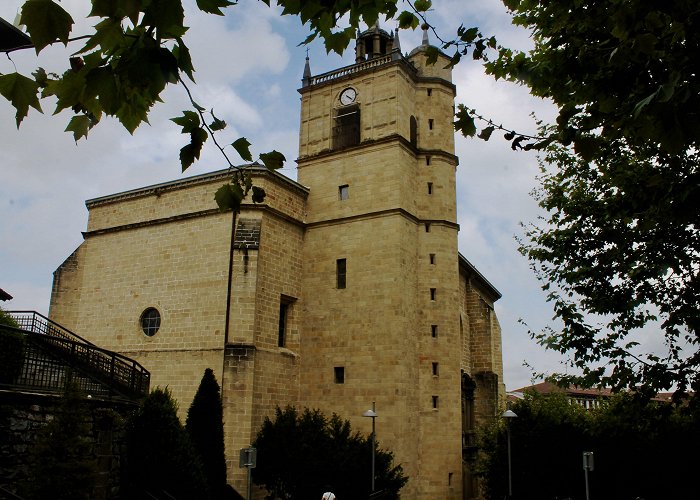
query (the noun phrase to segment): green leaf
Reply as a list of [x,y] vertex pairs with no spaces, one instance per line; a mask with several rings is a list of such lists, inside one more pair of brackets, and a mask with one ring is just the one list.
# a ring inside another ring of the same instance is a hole
[[260,154],[260,158],[266,167],[271,170],[275,170],[283,167],[284,163],[286,159],[283,154],[275,150],[268,153],[264,153]]
[[39,87],[36,81],[17,73],[11,73],[4,75],[0,75],[0,94],[8,100],[16,108],[16,125],[19,126],[23,118],[27,116],[29,107],[30,106],[43,113],[37,96]]
[[397,20],[399,25],[399,29],[409,29],[407,28],[413,29],[417,28],[420,22],[418,17],[414,13],[407,11],[402,11],[399,15]]
[[460,132],[466,137],[473,137],[476,132],[476,128],[473,117],[471,116],[469,111],[464,105],[460,104],[458,107],[458,110],[455,116],[456,119],[454,123],[455,130]]
[[241,137],[235,141],[231,144],[234,148],[238,154],[243,160],[248,162],[252,162],[252,156],[249,148],[251,144],[245,137]]
[[67,132],[73,132],[73,137],[76,142],[82,137],[87,137],[88,132],[92,125],[92,123],[89,117],[83,114],[72,117],[68,125],[65,130]]
[[209,126],[213,132],[214,131],[222,130],[227,127],[225,126],[227,125],[225,121],[218,119],[214,114],[213,110],[212,108],[211,113],[213,120]]
[[181,0],[150,0],[149,5],[145,8],[142,23],[145,26],[153,27],[156,31],[158,39],[168,39],[177,38],[183,36],[188,29],[184,26],[184,12]]
[[419,12],[425,12],[429,10],[432,6],[432,4],[431,0],[415,0],[414,5],[415,9]]
[[177,38],[177,43],[174,47],[172,52],[177,61],[179,69],[183,71],[188,77],[191,81],[195,81],[193,74],[194,70],[189,49],[184,43],[181,38]]
[[264,189],[257,186],[252,186],[252,201],[255,203],[263,203],[266,195],[266,193]]
[[425,52],[426,62],[427,65],[434,65],[437,61],[437,59],[439,55],[439,49],[436,47],[431,45],[426,48]]
[[193,164],[196,159],[199,159],[204,142],[207,140],[208,136],[207,132],[202,128],[197,128],[190,133],[190,144],[189,144],[180,149],[180,159],[183,172]]
[[224,212],[229,210],[238,211],[240,208],[241,203],[244,197],[242,189],[236,184],[225,184],[218,189],[215,194],[215,200],[221,212]]
[[182,116],[174,118],[171,118],[171,121],[183,127],[181,133],[190,133],[196,129],[200,127],[200,120],[199,116],[196,112],[188,110],[184,110]]
[[224,15],[220,8],[225,8],[234,4],[235,3],[228,0],[197,0],[197,5],[199,9],[205,12],[218,15]]
[[478,134],[479,138],[485,141],[488,141],[491,135],[494,130],[494,126],[489,126],[485,128]]
[[51,0],[28,0],[23,4],[20,23],[26,25],[37,54],[44,48],[58,39],[66,45],[67,45],[72,26],[74,22],[70,14],[57,4]]

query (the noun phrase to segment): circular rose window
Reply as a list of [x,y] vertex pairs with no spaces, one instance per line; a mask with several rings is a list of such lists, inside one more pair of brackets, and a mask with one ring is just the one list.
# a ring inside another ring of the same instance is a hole
[[140,324],[143,331],[145,335],[150,337],[154,335],[159,330],[161,321],[161,317],[159,311],[156,309],[151,307],[146,309],[142,314],[140,320]]

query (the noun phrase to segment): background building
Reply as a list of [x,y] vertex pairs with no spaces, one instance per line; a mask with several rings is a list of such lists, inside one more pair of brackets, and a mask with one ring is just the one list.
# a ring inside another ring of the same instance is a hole
[[134,357],[152,373],[152,385],[168,385],[185,412],[206,367],[214,368],[222,388],[230,480],[241,490],[245,479],[237,464],[238,450],[249,445],[266,415],[279,405],[308,406],[351,419],[355,428],[368,432],[371,423],[360,415],[376,401],[378,440],[394,452],[409,479],[402,498],[472,498],[478,494],[470,470],[474,452],[473,430],[477,424],[494,417],[504,396],[500,329],[492,306],[501,294],[457,251],[453,102],[455,93],[445,55],[434,65],[426,65],[427,31],[422,45],[404,57],[397,36],[376,27],[357,35],[356,64],[313,77],[307,60],[302,87],[298,182],[256,165],[247,166],[255,183],[268,193],[263,204],[244,203],[239,214],[218,212],[212,195],[231,174],[226,170],[88,200],[89,220],[83,244],[55,271],[50,318],[103,347]]

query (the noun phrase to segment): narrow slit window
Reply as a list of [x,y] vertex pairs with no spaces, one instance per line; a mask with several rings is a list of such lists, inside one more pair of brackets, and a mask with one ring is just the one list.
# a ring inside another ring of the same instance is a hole
[[431,158],[430,156],[426,156],[425,161],[426,159],[426,165],[429,166],[431,165]]
[[427,95],[429,98],[432,94],[432,88],[428,88],[427,91]]
[[438,409],[438,396],[432,396],[432,408],[434,409]]
[[284,347],[286,343],[286,334],[288,318],[289,304],[283,301],[280,304],[279,318],[278,333],[278,347]]
[[427,185],[428,189],[428,193],[429,195],[433,194],[433,184],[432,182],[428,182]]
[[430,297],[432,301],[435,301],[436,299],[436,288],[430,288]]
[[339,200],[347,200],[349,197],[349,185],[345,184],[347,185],[343,185],[339,186],[338,190],[339,194]]
[[429,223],[425,223],[425,230],[426,232],[430,232],[431,226],[431,224]]
[[337,259],[336,264],[336,273],[337,289],[345,289],[346,287],[347,268],[346,267],[346,259]]
[[431,325],[431,335],[433,338],[437,338],[438,334],[438,325]]
[[428,125],[430,130],[433,130],[434,126],[434,119],[428,119]]
[[432,253],[430,254],[429,255],[429,261],[431,265],[435,265],[436,261],[436,254]]
[[334,382],[337,384],[344,384],[345,380],[345,371],[344,367],[340,366],[342,367],[334,367]]
[[438,364],[437,362],[433,362],[432,365],[432,375],[437,377],[439,374]]

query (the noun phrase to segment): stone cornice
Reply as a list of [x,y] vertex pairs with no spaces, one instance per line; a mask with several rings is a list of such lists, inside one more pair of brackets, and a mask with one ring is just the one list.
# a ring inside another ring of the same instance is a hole
[[343,155],[358,150],[366,149],[369,147],[395,142],[397,142],[406,149],[412,152],[416,157],[420,155],[433,156],[440,156],[446,158],[449,162],[453,162],[455,166],[459,164],[459,160],[457,156],[442,150],[432,149],[423,149],[414,147],[407,139],[399,134],[393,134],[377,139],[365,140],[354,146],[349,147],[336,150],[324,150],[318,153],[299,158],[295,161],[302,168],[302,163],[329,158],[335,155]]
[[421,219],[403,208],[392,208],[390,209],[376,211],[344,217],[340,217],[307,223],[306,226],[308,229],[349,222],[360,220],[369,219],[394,215],[398,215],[407,219],[416,224],[427,224],[442,225],[454,229],[459,230],[459,225],[458,223],[442,219]]
[[[174,191],[192,186],[211,183],[217,181],[229,181],[232,176],[231,168],[208,173],[153,185],[87,200],[85,204],[88,209],[109,204],[153,195],[158,196],[166,192]],[[306,198],[309,192],[307,188],[278,172],[270,170],[260,164],[254,163],[247,165],[243,165],[238,168],[250,171],[253,177],[267,177],[282,186],[290,188]]]
[[[223,214],[217,208],[204,210],[171,216],[169,217],[159,218],[116,226],[89,231],[82,232],[84,239],[91,237],[123,231],[131,230],[146,227],[165,224],[214,215]],[[302,227],[306,226],[303,221],[294,218],[284,213],[265,204],[241,204],[241,211],[245,210],[252,211],[263,211],[298,226]]]

